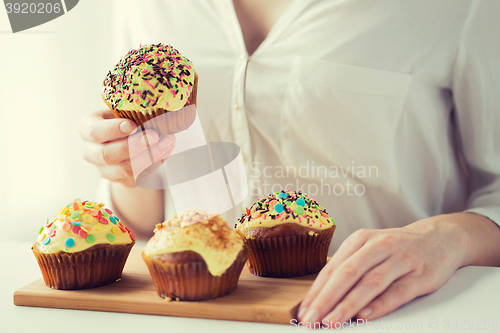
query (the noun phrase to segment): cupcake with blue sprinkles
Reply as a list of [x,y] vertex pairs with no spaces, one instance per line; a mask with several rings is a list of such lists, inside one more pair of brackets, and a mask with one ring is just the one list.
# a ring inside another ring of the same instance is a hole
[[41,270],[45,284],[51,288],[64,290],[93,288],[112,283],[120,279],[126,261],[135,241],[134,235],[110,209],[104,207],[103,203],[82,200],[78,198],[63,208],[58,210],[52,219],[47,219],[46,223],[39,230],[39,236],[32,249]]
[[301,192],[287,190],[273,193],[266,197],[259,200],[244,212],[235,227],[238,233],[245,238],[245,242],[250,249],[250,256],[247,263],[250,271],[255,275],[267,277],[293,277],[306,275],[318,272],[327,262],[328,249],[336,227],[334,220],[323,207],[307,195]]

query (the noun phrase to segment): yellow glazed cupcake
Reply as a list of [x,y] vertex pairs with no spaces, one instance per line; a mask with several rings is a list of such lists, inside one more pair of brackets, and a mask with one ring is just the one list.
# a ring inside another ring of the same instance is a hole
[[102,98],[117,118],[126,118],[134,120],[138,126],[155,129],[161,136],[170,133],[175,133],[185,130],[194,122],[196,115],[197,75],[191,62],[170,45],[157,44],[142,46],[138,49],[130,50],[107,75],[103,83]]
[[128,255],[135,242],[134,235],[114,214],[101,203],[92,202],[75,199],[74,201],[58,211],[55,217],[40,228],[37,242],[31,247],[39,265],[46,285],[55,289],[82,289],[96,287],[111,283],[120,278]]
[[231,293],[236,289],[239,276],[248,257],[249,252],[242,238],[219,217],[207,214],[204,210],[188,210],[179,215],[175,215],[170,221],[158,224],[154,231],[154,235],[147,244],[143,252],[142,256],[147,265],[159,296],[165,298],[185,300],[201,300],[215,298]]
[[249,270],[255,275],[271,277],[291,277],[311,274],[319,271],[326,263],[329,246],[336,227],[335,223],[323,207],[305,194],[288,190],[286,191],[276,192],[258,201],[244,213],[234,228],[243,236],[251,252],[248,262]]

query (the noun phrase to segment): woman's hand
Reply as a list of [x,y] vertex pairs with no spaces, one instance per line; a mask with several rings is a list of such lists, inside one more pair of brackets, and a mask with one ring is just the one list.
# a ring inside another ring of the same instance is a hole
[[[160,139],[158,134],[155,130],[138,131],[136,125],[132,120],[115,117],[110,110],[95,112],[85,117],[80,126],[80,134],[84,142],[83,157],[88,161],[96,166],[101,176],[114,182],[118,182],[129,187],[136,187],[134,172],[136,177],[143,171],[152,172],[160,163],[152,163],[152,155],[155,162],[165,159],[170,155],[175,145],[175,135],[167,135]],[[147,150],[149,143],[150,151]]]
[[[470,240],[463,228],[452,222],[454,214],[438,216],[418,221],[402,228],[375,230],[361,229],[349,236],[320,273],[299,308],[298,319],[303,322],[319,322],[326,319],[330,328],[335,327],[335,323],[347,321],[355,316],[360,319],[371,320],[391,312],[416,297],[430,293],[438,289],[452,276],[455,271],[469,260],[467,250]],[[492,222],[486,219],[488,223],[495,227]]]

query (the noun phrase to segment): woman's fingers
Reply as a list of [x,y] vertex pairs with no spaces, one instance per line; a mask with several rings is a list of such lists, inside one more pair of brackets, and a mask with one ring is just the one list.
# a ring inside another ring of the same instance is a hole
[[124,138],[102,144],[86,141],[84,143],[83,155],[86,160],[94,164],[101,165],[112,165],[117,164],[134,156],[147,149],[148,147],[147,142],[151,145],[155,144],[158,140],[159,136],[154,130],[148,130],[133,134],[127,138]]
[[[104,165],[97,167],[101,176],[114,182],[119,182],[126,186],[131,187],[136,186],[135,180],[144,170],[148,169],[149,173],[153,172],[161,163],[161,159],[166,159],[172,152],[175,147],[175,139],[174,143],[169,146],[166,151],[164,149],[162,154],[157,153],[156,158],[152,163],[148,151],[144,151],[137,155],[131,159],[128,159],[116,164],[110,165]],[[133,166],[132,163],[136,163]]]
[[[171,142],[166,149],[159,147],[158,143],[149,148],[130,158],[113,165],[103,165],[98,168],[101,176],[112,181],[122,182],[124,185],[131,186],[135,185],[135,179],[147,168],[152,167],[148,170],[152,171],[156,167],[160,165],[160,159],[166,159],[170,155],[175,147],[175,136],[172,140],[168,140]],[[162,140],[166,141],[166,139],[162,138],[159,143],[162,143]]]
[[117,118],[108,118],[108,113],[103,111],[99,111],[85,118],[82,122],[80,128],[80,134],[83,140],[99,143],[102,143],[119,139],[124,138],[133,133],[137,130],[137,126],[131,119]]
[[[363,237],[356,236],[358,245],[351,243],[351,236],[346,240],[347,246],[342,245],[338,256],[334,256],[321,275],[320,286],[315,289],[315,295],[308,305],[305,314],[299,317],[300,322],[328,322],[332,324],[346,321],[356,315],[358,319],[372,320],[391,312],[414,298],[435,291],[447,281],[459,265],[453,256],[457,249],[450,248],[453,241],[447,229],[439,230],[440,223],[429,227],[427,223],[413,228],[399,228],[371,231],[362,231]],[[438,252],[443,254],[440,256],[434,256]],[[362,243],[358,238],[363,239]]]
[[321,290],[308,307],[302,321],[307,322],[315,322],[320,320],[336,306],[337,304],[358,281],[367,272],[389,257],[389,252],[384,249],[377,249],[367,243],[358,251],[353,254],[343,262],[332,272]]
[[[171,154],[175,146],[170,147],[165,153],[157,158],[154,163],[144,169],[140,174],[141,177],[147,177],[155,171]],[[152,183],[148,181],[148,185]]]
[[104,110],[100,110],[96,112],[95,111],[95,116],[99,117],[97,118],[108,119],[112,119],[116,118],[116,117],[110,109],[102,109]]
[[169,156],[175,147],[175,136],[173,135],[162,137],[159,142],[148,149],[130,158],[130,166],[135,180],[146,168],[147,168],[153,165],[154,163],[166,158]]
[[362,309],[357,315],[356,317],[360,319],[370,320],[378,318],[393,311],[417,297],[426,294],[419,291],[421,290],[420,285],[425,284],[422,277],[419,277],[412,273],[402,277],[394,282],[379,296]]
[[407,261],[402,262],[392,255],[391,257],[379,264],[364,275],[361,279],[335,307],[325,318],[333,323],[346,321],[353,317],[386,289],[396,280],[410,272],[411,268],[411,264]]
[[157,161],[163,161],[167,159],[172,153],[175,147],[176,141],[175,142],[175,137],[173,134],[173,140],[169,138],[168,139],[162,138],[159,143],[159,147],[164,150],[164,147],[167,147],[165,152],[154,160]]
[[125,161],[112,165],[105,165],[98,168],[101,177],[108,179],[114,182],[121,182],[129,179],[133,180],[133,173],[132,169],[130,165],[130,160],[125,160]]
[[96,165],[102,177],[129,186],[136,186],[135,180],[144,170],[149,169],[144,173],[153,172],[160,165],[160,161],[168,158],[174,149],[176,140],[175,135],[169,134],[160,138],[157,132],[152,129],[139,130],[134,122],[130,119],[116,118],[109,109],[92,113],[81,122],[80,134],[84,142],[83,157],[92,164]]
[[[146,147],[149,149],[149,153],[153,158],[153,160],[158,160],[158,157],[162,155],[168,150],[172,148],[172,145],[175,145],[176,139],[175,134],[168,134],[160,138],[156,136],[151,137],[149,130],[138,133],[138,135],[142,135],[139,140],[142,147]],[[130,136],[130,141],[129,145],[132,146],[135,144],[136,139]],[[138,154],[134,154],[130,156],[135,156]],[[157,133],[153,131],[152,134]]]
[[367,234],[371,231],[364,229],[360,229],[354,233],[344,241],[324,268],[320,272],[315,280],[308,293],[301,303],[297,315],[298,319],[302,320],[307,311],[307,309],[322,289],[334,270],[344,261],[361,248],[365,243],[368,237]]

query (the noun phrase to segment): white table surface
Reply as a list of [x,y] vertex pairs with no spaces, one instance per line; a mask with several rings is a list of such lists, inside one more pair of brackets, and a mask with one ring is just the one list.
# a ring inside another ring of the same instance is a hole
[[[0,333],[27,332],[75,333],[122,332],[229,332],[233,333],[256,332],[290,332],[298,329],[290,325],[280,325],[160,316],[74,310],[68,310],[14,306],[13,301],[14,291],[40,278],[41,274],[35,259],[30,249],[31,243],[13,242],[2,242],[0,246]],[[347,329],[362,332],[367,331],[418,332],[422,331],[443,332],[500,332],[500,268],[482,267],[467,267],[458,270],[450,280],[437,292],[417,299],[388,315],[373,322],[371,328],[364,326]],[[490,324],[490,328],[486,330],[487,320]],[[492,328],[495,321],[497,328]]]

